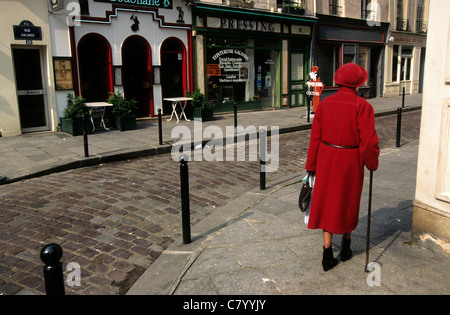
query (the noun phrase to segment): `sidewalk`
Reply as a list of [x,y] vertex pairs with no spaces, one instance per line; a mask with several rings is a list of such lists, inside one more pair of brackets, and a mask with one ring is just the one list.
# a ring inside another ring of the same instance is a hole
[[[0,184],[85,166],[94,165],[111,161],[123,160],[136,157],[142,157],[170,152],[171,145],[180,138],[171,139],[171,132],[175,126],[187,126],[194,136],[193,121],[188,122],[182,119],[177,125],[176,118],[168,123],[167,117],[163,117],[163,145],[159,145],[158,123],[156,119],[152,119],[139,121],[137,130],[121,132],[113,129],[109,131],[99,130],[88,136],[89,152],[89,158],[84,158],[83,136],[74,137],[63,132],[26,134],[16,137],[0,138]],[[253,126],[257,127],[262,126],[279,126],[280,133],[310,128],[310,124],[306,120],[304,107],[288,109],[238,113],[238,124],[244,127]],[[376,115],[383,115],[396,113],[397,108],[401,107],[402,99],[397,97],[369,99],[369,102],[373,105]],[[222,128],[225,134],[226,126],[234,126],[234,119],[232,114],[218,114],[213,121],[203,123],[203,128],[212,125]],[[405,111],[421,108],[422,95],[406,95],[405,100]]]
[[[131,288],[127,294],[187,294],[191,295],[230,294],[372,294],[450,294],[450,266],[449,257],[409,245],[412,210],[412,202],[414,198],[418,140],[400,147],[382,150],[380,158],[380,168],[374,175],[370,247],[370,262],[378,263],[371,273],[364,273],[367,219],[368,171],[366,175],[361,207],[359,225],[352,235],[353,258],[346,262],[341,262],[332,270],[324,273],[321,266],[323,240],[321,230],[307,230],[303,215],[296,206],[302,173],[283,179],[266,191],[254,190],[246,193],[209,216],[193,227],[191,244],[184,245],[181,239],[172,244],[151,266]],[[333,240],[334,254],[338,257],[341,235],[335,235]]]

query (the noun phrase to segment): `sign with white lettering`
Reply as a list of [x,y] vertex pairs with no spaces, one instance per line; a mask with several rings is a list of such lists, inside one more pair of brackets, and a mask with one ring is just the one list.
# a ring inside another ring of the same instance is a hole
[[133,6],[148,7],[146,8],[152,7],[168,9],[172,9],[173,7],[173,0],[93,0],[96,2],[100,2],[114,4],[135,5]]
[[41,27],[37,26],[35,26],[29,21],[23,21],[18,25],[13,25],[14,38],[17,40],[42,40],[42,34]]
[[229,30],[248,31],[254,31],[276,33],[281,33],[281,24],[265,21],[260,21],[248,20],[232,18],[224,17],[220,18],[216,17],[207,17],[207,24],[209,28],[217,28]]
[[208,64],[207,68],[209,76],[219,77],[219,83],[230,82],[243,82],[249,80],[249,65],[248,61],[249,59],[248,55],[244,52],[238,49],[223,49],[215,53],[212,57],[212,63]]

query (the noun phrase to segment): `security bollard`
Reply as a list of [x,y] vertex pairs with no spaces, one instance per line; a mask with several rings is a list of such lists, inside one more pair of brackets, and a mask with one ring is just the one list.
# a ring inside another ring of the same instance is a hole
[[266,155],[267,135],[267,130],[261,128],[260,133],[259,143],[260,151],[260,190],[265,190],[266,184],[266,175],[265,171]]
[[43,268],[45,283],[46,295],[65,295],[64,283],[62,265],[60,261],[63,254],[62,248],[58,244],[52,243],[43,247],[40,253],[40,259],[46,264]]
[[403,87],[402,94],[402,108],[404,108],[405,102],[405,87]]
[[158,123],[159,139],[159,145],[163,145],[163,141],[162,126],[162,125],[161,108],[158,108]]
[[403,108],[399,107],[397,109],[397,122],[396,139],[396,147],[400,147],[401,129],[402,110],[402,109]]
[[88,140],[88,136],[87,125],[88,121],[87,116],[86,114],[83,114],[83,124],[82,122],[83,128],[83,137],[84,149],[84,153],[85,157],[89,157]]
[[182,222],[183,244],[187,244],[191,243],[190,218],[190,213],[189,190],[189,183],[188,168],[187,157],[183,155],[180,158],[180,176],[181,192]]
[[237,104],[238,103],[234,102],[234,129],[236,134],[237,130],[237,123],[238,125],[237,120]]

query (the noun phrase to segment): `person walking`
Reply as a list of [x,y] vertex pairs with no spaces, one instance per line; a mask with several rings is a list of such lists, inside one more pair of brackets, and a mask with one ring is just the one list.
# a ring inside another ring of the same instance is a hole
[[347,261],[352,257],[351,244],[351,232],[358,226],[360,202],[364,178],[364,166],[373,171],[377,170],[380,150],[378,144],[378,137],[375,128],[374,108],[363,98],[357,95],[358,88],[367,81],[367,73],[364,68],[353,63],[348,63],[339,68],[335,74],[334,80],[340,87],[337,93],[324,99],[320,102],[314,117],[311,131],[311,135],[305,168],[309,175],[315,175],[315,179],[308,225],[308,229],[322,229],[324,242],[322,266],[324,271],[328,271],[339,263],[333,256],[332,245],[333,234],[343,234],[340,256],[341,261]]

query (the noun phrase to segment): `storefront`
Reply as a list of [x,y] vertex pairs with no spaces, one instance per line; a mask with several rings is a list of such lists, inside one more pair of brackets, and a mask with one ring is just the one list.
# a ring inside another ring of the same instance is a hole
[[59,72],[54,73],[57,79],[57,89],[58,113],[60,117],[66,105],[66,97],[68,93],[83,96],[89,102],[107,101],[109,93],[119,91],[128,99],[135,99],[138,103],[137,117],[145,117],[157,115],[157,109],[162,108],[164,114],[170,114],[172,107],[163,98],[183,95],[184,91],[191,88],[189,75],[191,58],[189,46],[191,42],[191,16],[188,6],[180,0],[119,2],[111,0],[93,0],[81,2],[80,15],[75,15],[70,23],[63,15],[51,14],[52,28],[55,46],[54,52],[55,60],[62,60],[68,63],[71,70],[70,84],[58,84]]
[[0,38],[1,45],[0,50],[0,133],[2,137],[22,135],[24,132],[45,131],[49,130],[56,131],[57,123],[52,62],[52,47],[47,6],[47,0],[38,0],[25,3],[21,1],[9,1],[2,4],[2,18],[0,22],[1,29]]
[[400,95],[404,89],[406,94],[413,94],[422,93],[426,46],[426,34],[410,34],[403,32],[391,32],[388,39],[386,47],[385,76],[384,96],[391,96]]
[[368,73],[368,78],[364,85],[360,88],[359,94],[366,98],[381,96],[383,85],[383,75],[384,45],[389,23],[379,22],[379,25],[368,26],[366,20],[347,18],[325,15],[318,15],[319,21],[317,36],[317,41],[314,62],[319,68],[318,74],[325,87],[322,94],[322,98],[326,97],[334,93],[339,88],[334,81],[334,75],[337,69],[344,64],[352,62],[360,65],[364,67]]
[[246,110],[268,108],[277,108],[287,106],[300,106],[305,104],[304,91],[309,66],[310,46],[313,30],[316,19],[311,17],[288,15],[252,9],[248,10],[240,8],[197,3],[193,7],[194,62],[196,66],[194,76],[195,84],[214,104],[216,112],[232,111],[235,101],[239,110]]

